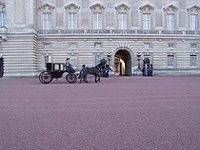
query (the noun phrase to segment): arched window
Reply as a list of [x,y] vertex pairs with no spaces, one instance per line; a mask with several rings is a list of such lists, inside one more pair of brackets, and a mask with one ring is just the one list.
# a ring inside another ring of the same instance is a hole
[[117,28],[123,30],[129,29],[128,28],[128,12],[130,8],[130,7],[124,4],[121,4],[115,7],[115,8],[117,12]]
[[49,4],[45,4],[40,7],[39,8],[41,11],[41,28],[44,30],[51,30],[53,29],[53,25],[54,21],[52,20],[54,20],[53,15],[54,17],[54,9],[55,7]]
[[104,20],[103,16],[105,7],[102,5],[98,3],[97,4],[90,6],[90,8],[92,12],[92,28],[94,29],[98,29],[96,30],[100,29],[103,29],[103,22],[104,24],[103,18]]
[[200,7],[199,7],[195,5],[196,6],[193,6],[187,9],[188,11],[188,28],[189,30],[198,31],[199,29],[199,20],[200,14],[199,16],[200,12]]
[[153,17],[154,19],[153,15],[154,17],[153,13],[154,7],[148,4],[144,5],[139,8],[141,12],[141,28],[144,30],[152,30],[154,25],[154,21]]
[[177,28],[177,21],[178,23],[177,14],[178,9],[177,7],[173,5],[170,5],[168,6],[164,8],[163,8],[165,12],[164,11],[165,15],[165,21],[164,19],[165,25],[165,29],[168,30],[176,30]]
[[65,25],[67,29],[77,29],[78,27],[78,12],[80,8],[79,6],[73,3],[70,4],[66,6],[65,7],[65,15],[66,13],[65,18],[66,21],[65,22],[66,25]]

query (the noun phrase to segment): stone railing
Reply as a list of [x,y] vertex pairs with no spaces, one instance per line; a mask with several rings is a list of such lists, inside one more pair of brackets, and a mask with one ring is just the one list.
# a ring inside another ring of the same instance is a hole
[[95,35],[113,35],[118,34],[135,35],[200,35],[200,31],[194,31],[176,30],[116,30],[106,30],[108,29],[102,30],[84,30],[79,29],[75,30],[37,30],[37,34],[68,34],[77,35],[75,34],[82,35],[86,35],[90,34]]

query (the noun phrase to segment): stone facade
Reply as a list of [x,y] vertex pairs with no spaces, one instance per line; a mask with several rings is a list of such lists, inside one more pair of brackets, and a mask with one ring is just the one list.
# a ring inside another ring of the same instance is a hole
[[45,62],[54,62],[63,63],[68,56],[76,70],[80,70],[82,65],[93,66],[97,64],[101,58],[106,58],[113,69],[113,74],[132,75],[136,73],[138,66],[143,66],[143,59],[148,58],[153,65],[155,74],[179,75],[200,74],[200,0],[149,0],[145,1],[131,0],[117,0],[113,1],[107,0],[10,0],[0,0],[0,55],[4,60],[4,77],[17,76],[36,76],[39,72],[45,68]]

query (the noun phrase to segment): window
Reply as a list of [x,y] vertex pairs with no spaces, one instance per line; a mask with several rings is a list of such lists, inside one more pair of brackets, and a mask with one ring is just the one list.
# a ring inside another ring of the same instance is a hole
[[127,13],[118,13],[118,29],[127,29]]
[[5,12],[0,12],[0,27],[6,26],[5,25]]
[[142,19],[143,23],[143,30],[151,30],[151,14],[149,13],[143,13],[143,21]]
[[191,43],[191,48],[197,48],[197,46],[198,48],[197,43]]
[[94,12],[93,15],[93,29],[102,29],[102,13],[100,12]]
[[100,62],[101,57],[99,53],[98,52],[95,56],[95,65],[99,64]]
[[102,53],[101,52],[98,52],[94,53],[94,61],[95,65],[99,64],[102,58],[103,59],[104,58]]
[[69,47],[72,49],[76,49],[77,48],[77,44],[78,43],[73,42],[69,43]]
[[175,30],[175,15],[173,14],[167,14],[167,30]]
[[175,64],[175,59],[173,54],[168,54],[167,57],[167,67],[172,68],[174,68]]
[[192,54],[191,56],[190,54],[190,66],[192,67],[196,67],[197,65],[197,55],[196,54]]
[[144,48],[147,49],[151,48],[151,46],[152,48],[151,43],[146,43],[145,41],[144,46]]
[[168,42],[168,47],[170,48],[174,48],[175,47],[175,43],[170,42],[169,44]]
[[51,56],[46,55],[45,54],[44,59],[45,64],[51,62]]
[[153,64],[153,55],[150,53],[144,53],[144,59],[147,58],[150,60],[150,64]]
[[52,56],[47,53],[45,53],[42,58],[42,68],[47,68],[47,66],[48,68],[47,63],[51,63],[52,61]]
[[46,30],[50,30],[52,28],[52,24],[51,13],[43,13],[43,29]]
[[196,14],[191,14],[189,17],[189,29],[192,30],[198,30],[198,15]]
[[49,43],[44,43],[44,49],[46,49],[50,48],[51,44]]
[[95,48],[101,48],[102,47],[102,43],[100,42],[95,42],[94,45]]
[[71,54],[70,58],[70,62],[74,69],[77,69],[78,67],[78,57],[76,53],[72,54]]
[[68,29],[77,29],[77,13],[75,12],[69,12],[68,15]]

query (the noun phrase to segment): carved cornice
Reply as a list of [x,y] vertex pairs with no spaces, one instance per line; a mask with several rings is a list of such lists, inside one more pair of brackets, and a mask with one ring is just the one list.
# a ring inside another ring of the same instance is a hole
[[199,14],[200,10],[200,7],[196,5],[194,5],[192,6],[187,9],[190,13],[195,12],[193,13],[198,12]]
[[142,11],[150,11],[154,10],[154,7],[153,6],[149,4],[146,4],[138,8]]
[[104,10],[105,8],[106,7],[98,3],[95,4],[91,6],[90,7],[91,10]]
[[48,8],[50,10],[55,8],[55,7],[47,3],[39,7],[39,9],[42,9],[40,10]]
[[178,9],[179,8],[172,4],[168,6],[163,8],[166,12],[176,12]]
[[131,8],[127,5],[125,4],[121,4],[117,6],[114,8],[118,11],[127,11]]
[[63,8],[71,10],[76,10],[80,9],[80,6],[77,5],[73,3],[67,5]]

